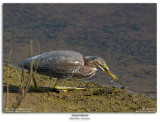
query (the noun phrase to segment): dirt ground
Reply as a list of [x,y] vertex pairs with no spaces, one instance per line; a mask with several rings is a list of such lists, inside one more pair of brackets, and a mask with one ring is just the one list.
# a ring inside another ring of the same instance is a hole
[[[45,92],[41,92],[32,87],[34,86],[32,82],[31,87],[23,100],[20,105],[16,110],[16,112],[53,112],[57,113],[66,112],[90,112],[88,113],[97,112],[156,112],[157,110],[157,103],[156,98],[150,98],[142,95],[129,93],[123,89],[122,89],[115,87],[106,87],[98,85],[93,82],[76,81],[68,80],[62,80],[57,84],[60,86],[67,86],[86,87],[86,89],[82,90],[59,91],[59,92],[53,90],[53,86],[55,79],[50,79],[49,77],[37,74],[35,74],[35,77],[40,88],[45,90]],[[3,112],[13,112],[13,108],[17,102],[18,97],[20,94],[19,90],[21,74],[21,70],[20,69],[16,69],[12,67],[4,65],[3,68]],[[25,80],[27,80],[28,75],[29,74],[25,72]],[[7,91],[7,83],[8,85],[8,94]]]

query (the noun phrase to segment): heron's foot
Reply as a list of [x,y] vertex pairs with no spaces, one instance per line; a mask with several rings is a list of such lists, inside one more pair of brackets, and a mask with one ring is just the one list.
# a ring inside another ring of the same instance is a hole
[[54,89],[61,90],[82,90],[87,88],[83,88],[71,87],[59,86],[54,86]]

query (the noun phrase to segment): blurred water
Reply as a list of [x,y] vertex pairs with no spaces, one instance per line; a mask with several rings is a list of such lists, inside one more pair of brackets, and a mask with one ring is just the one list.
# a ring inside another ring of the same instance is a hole
[[[11,64],[16,65],[20,61],[30,57],[29,42],[32,38],[34,50],[33,55],[37,55],[38,51],[37,40],[40,44],[40,53],[43,53],[54,50],[73,50],[81,53],[85,56],[89,55],[94,56],[100,56],[105,60],[112,71],[115,74],[126,82],[129,87],[142,90],[152,90],[156,91],[157,82],[156,78],[157,76],[156,65],[156,38],[157,34],[156,27],[156,4],[3,4],[3,61],[6,62],[9,54],[9,50],[13,50],[13,54],[11,58]],[[114,82],[103,72],[98,71],[93,78],[89,79],[99,84],[106,85],[114,85],[119,86],[119,84]]]

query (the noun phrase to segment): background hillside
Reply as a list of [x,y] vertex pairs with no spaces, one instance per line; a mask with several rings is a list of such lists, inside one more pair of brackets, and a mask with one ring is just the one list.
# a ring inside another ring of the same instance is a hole
[[[6,62],[9,54],[9,50],[13,50],[13,54],[11,58],[11,64],[15,65],[22,60],[30,57],[29,44],[30,39],[33,39],[34,43],[34,55],[38,54],[37,40],[40,42],[41,52],[42,53],[54,50],[72,50],[77,51],[84,55],[90,55],[101,56],[108,64],[111,70],[119,77],[126,81],[128,86],[138,90],[156,91],[156,32],[157,21],[156,12],[156,4],[3,4],[3,61]],[[110,83],[107,75],[99,71],[91,80],[104,85],[117,85],[116,83]]]

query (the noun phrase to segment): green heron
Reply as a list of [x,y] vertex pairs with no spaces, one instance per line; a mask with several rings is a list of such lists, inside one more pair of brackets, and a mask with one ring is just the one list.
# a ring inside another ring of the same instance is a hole
[[[101,57],[97,56],[87,56],[83,57],[83,55],[77,52],[72,51],[58,50],[57,51],[53,51],[42,54],[25,60],[19,63],[19,67],[22,67],[22,63],[24,67],[24,68],[29,70],[30,68],[30,62],[33,61],[33,70],[35,70],[39,73],[47,75],[54,78],[61,79],[73,78],[80,79],[84,79],[92,77],[96,73],[97,69],[99,69],[107,73],[112,79],[116,80],[118,79],[109,69],[106,63]],[[55,83],[54,88],[57,89],[71,89],[71,88],[76,89],[80,89],[82,88],[70,87],[63,87],[57,86],[57,83]],[[37,66],[37,62],[39,62],[38,64]]]

